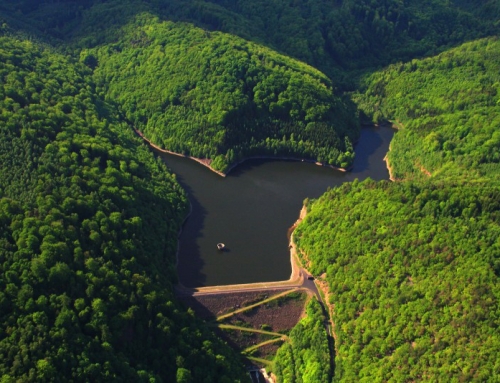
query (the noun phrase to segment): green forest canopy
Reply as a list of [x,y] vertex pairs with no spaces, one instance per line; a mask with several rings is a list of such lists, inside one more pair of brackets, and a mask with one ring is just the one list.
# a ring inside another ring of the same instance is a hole
[[[0,195],[1,287],[0,368],[5,380],[42,381],[72,376],[76,380],[232,381],[244,378],[239,362],[203,325],[176,304],[171,284],[176,280],[173,259],[177,229],[186,208],[186,198],[174,179],[130,133],[130,122],[162,143],[177,140],[178,150],[218,158],[212,166],[222,169],[245,154],[306,154],[311,146],[322,161],[347,165],[352,158],[351,141],[356,138],[355,107],[342,96],[342,90],[355,90],[351,98],[371,121],[396,120],[402,129],[395,137],[389,159],[399,183],[354,183],[331,191],[308,206],[310,214],[298,230],[299,247],[311,257],[313,273],[325,273],[335,298],[336,348],[335,381],[438,380],[485,381],[500,374],[496,353],[498,346],[498,181],[498,38],[470,41],[482,37],[498,35],[500,8],[498,1],[398,0],[283,1],[165,0],[56,1],[6,0],[0,4],[0,34],[18,36],[0,40],[0,143]],[[308,339],[298,329],[291,336],[296,349],[278,352],[279,369],[298,382],[306,378],[302,366],[324,358],[319,348],[307,349]],[[202,145],[181,146],[196,139],[200,126],[221,132]],[[320,128],[303,137],[311,111],[317,104]],[[149,76],[161,66],[170,76],[155,82]],[[161,134],[166,117],[178,130]],[[218,68],[218,78],[202,71],[207,64]],[[24,40],[43,40],[66,54],[56,54],[53,48]],[[183,62],[186,70],[169,62],[164,53]],[[218,100],[219,92],[232,107],[230,114]],[[306,94],[285,93],[291,84]],[[162,114],[165,106],[174,106],[174,115]],[[307,63],[313,68],[275,52],[271,48]],[[267,97],[255,100],[256,86]],[[397,63],[381,71],[373,68]],[[208,50],[196,56],[198,47]]]
[[500,374],[498,355],[500,337],[498,333],[500,254],[499,118],[498,92],[499,76],[499,43],[497,37],[468,43],[432,58],[395,65],[365,77],[362,89],[353,97],[365,114],[375,121],[394,119],[401,128],[392,141],[389,159],[394,174],[400,181],[395,183],[367,181],[347,184],[328,192],[316,201],[308,204],[308,215],[294,234],[300,249],[311,262],[311,271],[318,276],[325,273],[333,300],[337,345],[335,381],[489,381]]
[[211,167],[223,171],[230,165],[252,155],[286,156],[310,159],[341,167],[351,166],[353,158],[352,142],[359,135],[354,110],[339,97],[334,95],[331,81],[322,73],[305,64],[230,35],[205,31],[187,24],[160,21],[144,13],[115,33],[120,36],[117,43],[105,44],[93,50],[82,52],[83,61],[95,63],[94,77],[108,99],[118,104],[126,117],[153,142],[171,151],[213,160]]
[[250,0],[126,0],[108,0],[104,2],[95,0],[76,1],[72,0],[45,1],[27,0],[4,0],[0,8],[12,22],[22,23],[23,28],[39,29],[55,39],[66,39],[70,36],[85,40],[86,46],[100,44],[106,39],[110,26],[126,24],[136,13],[149,12],[165,20],[190,22],[205,29],[227,32],[275,49],[310,64],[326,73],[331,77],[340,77],[352,85],[349,76],[345,76],[342,70],[353,68],[370,68],[398,61],[407,61],[422,55],[428,56],[463,42],[498,33],[498,18],[500,6],[496,0],[430,0],[426,1],[416,0],[338,0],[334,2],[327,0]]
[[335,381],[458,381],[479,382],[486,381],[499,374],[498,353],[500,338],[498,332],[500,255],[500,189],[497,184],[482,183],[460,184],[410,181],[393,183],[368,181],[354,182],[332,190],[308,206],[308,215],[294,235],[300,248],[312,263],[312,273],[319,275],[325,272],[334,304],[334,318],[337,340]]
[[157,160],[123,123],[117,120],[115,111],[96,97],[89,70],[68,58],[32,43],[5,37],[0,37],[0,354],[0,371],[2,382],[19,381],[184,381],[187,374],[195,381],[233,381],[244,376],[239,364],[229,350],[190,314],[181,309],[174,300],[172,284],[175,280],[174,259],[179,225],[187,210],[186,195],[161,161]]
[[395,177],[399,179],[420,177],[427,171],[435,177],[499,177],[500,145],[500,42],[497,36],[467,43],[430,58],[393,65],[384,70],[368,75],[363,81],[361,91],[353,97],[365,114],[375,122],[391,119],[402,128],[393,141],[388,156]]
[[290,341],[285,343],[279,349],[274,360],[272,372],[277,376],[279,382],[296,383],[301,382],[306,383],[327,382],[331,380],[333,373],[328,340],[328,335],[324,324],[326,319],[320,304],[315,298],[311,298],[306,307],[305,317],[293,328],[289,335]]

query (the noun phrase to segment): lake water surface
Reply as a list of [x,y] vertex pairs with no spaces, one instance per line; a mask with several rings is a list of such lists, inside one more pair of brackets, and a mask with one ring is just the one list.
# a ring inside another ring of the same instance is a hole
[[[329,188],[357,179],[362,180],[368,177],[377,180],[388,179],[389,175],[384,160],[395,130],[387,126],[362,128],[360,139],[355,148],[356,156],[353,170],[347,173],[305,162],[270,160],[249,160],[233,169],[225,179],[192,160],[167,154],[162,155],[170,169],[176,174],[179,181],[188,193],[192,208],[192,214],[186,222],[180,238],[178,270],[180,281],[185,287],[193,287],[286,280],[291,274],[290,254],[288,248],[287,231],[297,219],[305,198],[317,198]],[[221,252],[215,247],[218,242],[226,243],[227,251]]]

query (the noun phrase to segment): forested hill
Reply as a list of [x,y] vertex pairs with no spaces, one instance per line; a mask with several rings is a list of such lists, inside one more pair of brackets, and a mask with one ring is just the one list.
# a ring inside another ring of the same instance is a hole
[[394,65],[365,77],[359,94],[354,97],[365,114],[375,123],[390,119],[401,128],[391,144],[391,150],[388,157],[393,170],[394,177],[398,179],[427,177],[431,175],[435,178],[457,177],[468,178],[479,177],[496,178],[500,177],[500,43],[498,36],[464,44],[434,57]]
[[[117,103],[130,122],[156,144],[172,151],[209,159],[213,168],[222,171],[245,157],[256,155],[296,157],[305,158],[340,167],[349,167],[353,159],[352,143],[357,135],[356,112],[348,101],[333,94],[336,87],[346,89],[354,86],[353,76],[347,75],[344,69],[364,69],[399,60],[408,60],[416,56],[430,55],[451,45],[497,32],[498,6],[493,0],[472,5],[457,1],[409,1],[404,4],[396,0],[377,2],[344,0],[332,4],[324,0],[288,3],[281,0],[240,2],[214,1],[147,1],[136,0],[77,3],[73,1],[41,2],[8,0],[0,8],[0,15],[13,25],[32,34],[37,30],[64,49],[77,54],[95,71],[96,79],[108,99]],[[330,80],[313,68],[258,45],[239,39],[235,35],[269,46],[324,70]],[[207,28],[231,33],[208,32]]]
[[177,232],[187,210],[185,194],[161,161],[155,159],[148,149],[135,138],[129,127],[116,119],[116,112],[96,96],[89,69],[68,58],[32,43],[0,36],[0,373],[3,382],[93,381],[160,382],[218,381],[233,382],[245,377],[231,351],[201,325],[191,314],[181,310],[174,301],[172,283],[176,280],[174,266]]
[[332,76],[343,76],[336,69],[356,69],[369,68],[424,55],[432,55],[452,45],[498,32],[497,18],[500,8],[496,0],[477,1],[419,0],[385,0],[381,1],[363,0],[318,0],[314,1],[302,0],[291,1],[281,0],[220,0],[198,1],[181,2],[157,2],[157,12],[166,16],[194,22],[207,27],[228,32],[261,42],[311,64]]
[[116,31],[116,42],[102,45],[95,49],[82,51],[82,60],[93,66],[95,79],[107,98],[117,103],[127,118],[151,140],[167,150],[213,160],[211,167],[223,171],[230,165],[252,155],[286,156],[309,159],[341,167],[351,166],[353,158],[352,143],[358,134],[358,125],[353,107],[334,94],[331,82],[324,74],[305,64],[230,35],[207,31],[182,23],[162,22],[148,14],[141,14],[124,27]]
[[406,61],[421,55],[432,55],[452,45],[498,33],[498,17],[500,6],[497,0],[424,0],[335,0],[296,0],[292,2],[284,0],[128,0],[86,1],[64,0],[53,1],[17,0],[4,0],[0,7],[9,21],[19,23],[24,28],[37,29],[55,38],[66,39],[70,36],[84,37],[93,44],[100,43],[110,25],[122,25],[138,13],[148,11],[165,20],[190,22],[205,29],[223,31],[273,48],[312,65],[333,77],[338,76],[352,84],[338,68],[369,68],[399,61]]
[[376,183],[370,180],[360,183],[346,184],[327,193],[308,207],[308,215],[294,235],[301,250],[308,255],[315,276],[326,272],[334,308],[336,347],[335,382],[407,381],[441,381],[494,382],[499,375],[498,356],[500,341],[498,317],[500,293],[500,189],[497,184],[477,183],[469,185],[444,183],[386,182]]
[[308,215],[293,233],[300,251],[308,257],[313,274],[324,275],[331,293],[337,342],[335,381],[463,381],[472,382],[495,381],[500,372],[498,364],[499,334],[497,330],[500,296],[500,214],[499,108],[498,99],[500,45],[497,37],[468,43],[431,58],[396,65],[364,77],[362,89],[353,97],[365,114],[375,121],[394,120],[400,129],[393,139],[388,159],[397,182],[355,182],[330,191],[307,206]]
[[330,382],[334,372],[332,366],[327,331],[324,324],[326,320],[321,306],[317,300],[311,299],[306,307],[305,317],[289,332],[290,342],[285,343],[279,349],[274,360],[273,371],[279,382]]
[[155,158],[132,132],[133,126],[164,148],[213,160],[212,167],[223,170],[243,157],[252,155],[299,156],[343,167],[351,164],[359,114],[369,122],[394,121],[400,128],[391,147],[389,163],[397,182],[356,182],[334,189],[307,205],[308,214],[294,235],[301,253],[307,257],[312,272],[328,284],[332,299],[336,357],[334,369],[324,368],[328,341],[318,308],[311,304],[306,317],[290,334],[291,343],[279,351],[274,366],[281,380],[289,382],[346,381],[495,381],[498,376],[500,272],[499,43],[500,2],[496,0],[106,0],[4,0],[0,2],[0,373],[3,381],[80,381],[233,382],[246,380],[239,359],[195,317],[177,304],[171,287],[176,280],[174,256],[178,229],[187,209],[186,196],[163,163]]

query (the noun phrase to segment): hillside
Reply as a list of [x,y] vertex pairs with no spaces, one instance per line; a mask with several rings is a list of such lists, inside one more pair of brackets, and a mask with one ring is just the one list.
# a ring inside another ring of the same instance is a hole
[[397,182],[355,182],[330,191],[307,206],[308,215],[294,234],[299,248],[316,276],[324,274],[329,287],[337,344],[335,381],[490,381],[499,374],[496,351],[500,346],[500,338],[497,331],[500,290],[499,280],[500,206],[498,122],[499,46],[497,37],[468,43],[434,57],[391,66],[387,69],[367,76],[359,93],[352,95],[364,114],[377,122],[392,119],[401,128],[392,141],[388,159]]
[[273,372],[280,382],[326,382],[330,381],[333,375],[333,369],[331,364],[328,337],[324,324],[325,318],[323,314],[321,306],[316,299],[311,299],[307,305],[305,316],[301,320],[292,330],[289,335],[290,341],[280,347],[276,355],[273,366]]
[[361,92],[353,97],[359,104],[361,110],[375,122],[389,119],[401,128],[391,144],[391,150],[388,156],[395,179],[420,178],[430,173],[434,177],[498,177],[500,154],[498,150],[500,143],[500,101],[500,40],[496,37],[467,43],[431,58],[393,65],[386,69],[372,74],[363,79]]
[[292,2],[281,0],[230,0],[155,0],[151,1],[135,0],[108,0],[104,2],[93,0],[78,1],[73,0],[43,1],[21,0],[5,0],[0,8],[9,16],[9,20],[22,23],[23,28],[35,28],[57,39],[65,39],[76,36],[86,38],[86,43],[101,44],[110,26],[115,25],[122,26],[138,13],[149,12],[165,20],[188,22],[207,30],[225,32],[267,46],[312,65],[348,86],[353,86],[352,78],[342,71],[349,69],[363,69],[377,67],[400,61],[407,61],[416,57],[431,56],[452,46],[481,37],[497,34],[500,8],[496,0],[474,1],[452,0],[407,0],[403,2],[396,0],[340,0],[333,2],[326,0],[297,0]]
[[500,259],[500,187],[485,183],[461,184],[444,183],[384,182],[351,183],[330,191],[309,206],[307,216],[294,235],[301,250],[311,262],[311,270],[316,276],[325,273],[332,298],[336,337],[336,355],[335,382],[405,381],[460,381],[475,382],[494,381],[493,377],[498,376],[498,351],[500,344],[498,316]]
[[182,311],[175,302],[172,287],[175,280],[174,257],[179,226],[187,210],[185,194],[165,166],[150,153],[116,117],[116,112],[96,96],[89,70],[65,57],[26,41],[0,36],[0,308],[0,372],[3,381],[159,381],[187,381],[188,376],[197,381],[233,381],[245,378],[238,362],[228,349],[190,314]]
[[65,381],[232,382],[248,380],[239,357],[174,298],[176,235],[188,209],[186,194],[166,168],[132,132],[134,127],[165,149],[208,159],[214,169],[223,171],[249,155],[299,157],[347,168],[352,162],[360,123],[393,123],[399,128],[387,159],[396,182],[354,182],[329,191],[315,201],[306,201],[308,214],[295,233],[297,245],[312,273],[329,285],[335,339],[335,366],[328,365],[328,342],[319,308],[313,302],[278,353],[273,366],[282,382],[464,381],[473,382],[495,381],[500,374],[498,359],[499,340],[500,206],[499,162],[500,6],[497,0],[293,0],[83,0],[5,0],[0,3],[0,369],[2,381]]
[[252,155],[286,156],[309,159],[340,167],[349,167],[353,159],[352,141],[359,135],[354,109],[339,97],[334,95],[331,81],[322,73],[305,64],[230,35],[205,31],[187,24],[164,22],[144,13],[115,33],[118,41],[81,52],[85,60],[93,62],[95,80],[107,98],[118,104],[128,120],[157,145],[175,152],[212,160],[211,165],[214,169],[224,171],[232,164]]
[[349,69],[371,68],[400,60],[408,60],[417,56],[432,55],[452,45],[495,33],[498,29],[496,16],[500,10],[497,2],[492,0],[472,2],[436,0],[425,1],[417,0],[407,0],[403,2],[396,0],[373,1],[365,0],[344,0],[332,2],[325,0],[310,1],[304,0],[294,1],[274,0],[234,1],[222,0],[196,1],[183,2],[182,8],[177,1],[156,3],[158,12],[166,17],[192,21],[206,27],[253,39],[313,65],[333,77],[342,77],[346,83],[351,82],[336,68]]

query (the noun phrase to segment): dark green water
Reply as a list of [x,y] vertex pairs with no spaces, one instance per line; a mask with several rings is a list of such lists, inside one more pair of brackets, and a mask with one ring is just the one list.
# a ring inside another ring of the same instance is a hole
[[[163,155],[166,162],[188,193],[192,206],[192,214],[186,222],[180,239],[178,272],[181,283],[188,287],[192,287],[285,280],[289,278],[291,273],[290,256],[288,248],[287,231],[297,219],[305,198],[317,198],[329,188],[357,179],[361,180],[370,177],[376,180],[388,179],[389,175],[383,160],[395,131],[391,127],[362,128],[361,137],[355,149],[356,157],[353,171],[346,173],[304,162],[257,160],[247,161],[231,171],[226,178],[221,177],[194,161],[170,155]],[[215,247],[218,242],[226,243],[227,251],[221,252]]]

